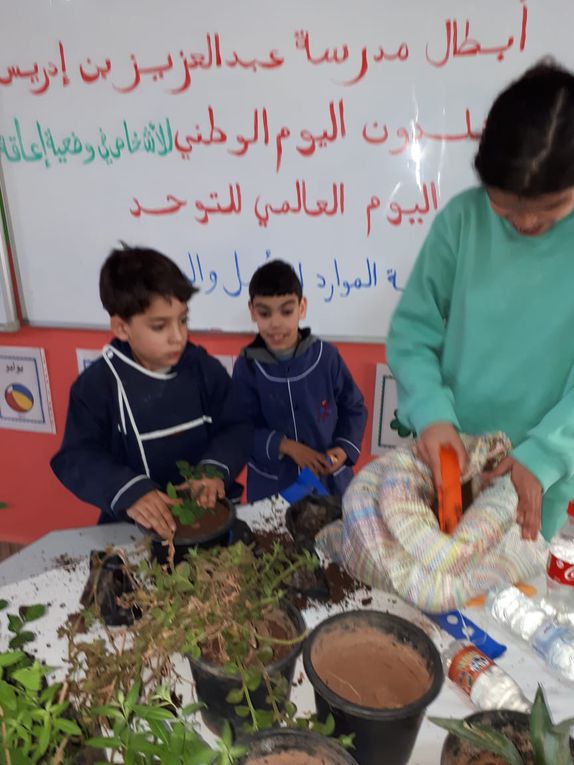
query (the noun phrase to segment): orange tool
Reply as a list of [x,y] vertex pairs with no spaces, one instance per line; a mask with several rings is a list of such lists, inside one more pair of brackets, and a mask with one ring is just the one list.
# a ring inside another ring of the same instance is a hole
[[454,531],[462,515],[462,503],[461,474],[457,456],[453,447],[449,445],[440,447],[440,460],[442,484],[438,493],[438,518],[441,531],[450,534]]

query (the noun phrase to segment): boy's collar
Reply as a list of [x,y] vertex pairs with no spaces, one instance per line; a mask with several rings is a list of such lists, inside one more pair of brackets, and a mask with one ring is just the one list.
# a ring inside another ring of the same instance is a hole
[[[252,342],[247,347],[242,350],[241,355],[254,360],[269,363],[278,363],[279,360],[275,354],[269,350],[259,332]],[[299,328],[299,339],[291,358],[294,359],[304,354],[315,341],[317,339],[312,335],[310,327]]]

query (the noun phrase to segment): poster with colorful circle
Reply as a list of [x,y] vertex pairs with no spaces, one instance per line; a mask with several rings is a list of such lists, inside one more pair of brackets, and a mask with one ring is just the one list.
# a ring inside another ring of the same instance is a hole
[[45,355],[43,349],[6,346],[0,346],[0,428],[53,433],[55,429]]

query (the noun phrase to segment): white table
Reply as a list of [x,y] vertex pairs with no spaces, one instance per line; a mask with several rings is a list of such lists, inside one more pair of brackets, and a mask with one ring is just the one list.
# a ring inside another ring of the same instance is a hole
[[[109,544],[130,549],[141,536],[136,528],[128,524],[116,524],[52,533],[0,564],[0,598],[8,600],[11,606],[0,614],[0,650],[5,650],[8,642],[6,613],[17,611],[19,604],[50,603],[49,613],[30,626],[38,635],[32,647],[51,666],[62,666],[65,649],[64,641],[57,637],[57,630],[69,614],[78,610],[80,595],[88,576],[88,556],[91,549],[101,549]],[[516,679],[528,697],[533,698],[538,682],[543,684],[555,720],[574,716],[574,689],[554,678],[530,649],[492,624],[481,609],[471,609],[466,614],[495,638],[509,647],[506,652],[497,662]],[[442,632],[419,611],[400,600],[397,596],[373,590],[368,593],[372,601],[367,608],[391,611],[412,621],[430,635],[440,650],[450,643],[451,637]],[[424,719],[409,765],[437,765],[445,733]],[[468,699],[446,680],[440,694],[427,711],[432,715],[462,717],[474,711]],[[240,508],[237,515],[256,527],[271,511],[281,516],[286,503],[275,499]],[[359,590],[344,606],[320,606],[307,609],[304,614],[307,625],[310,629],[327,616],[343,609],[365,608],[360,601],[367,593]],[[306,680],[294,688],[292,697],[301,712],[315,710],[311,684]],[[76,566],[58,564],[61,555],[80,560]],[[190,677],[187,662],[180,662],[178,670]],[[303,669],[300,658],[295,671],[296,678]]]

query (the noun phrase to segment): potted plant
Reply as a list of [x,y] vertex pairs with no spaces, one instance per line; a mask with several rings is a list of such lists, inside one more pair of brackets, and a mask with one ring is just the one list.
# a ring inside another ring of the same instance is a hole
[[187,461],[178,461],[176,464],[185,485],[176,488],[172,482],[165,487],[168,497],[180,501],[170,509],[176,521],[176,530],[172,540],[166,540],[155,533],[151,533],[152,545],[152,554],[158,562],[176,565],[184,558],[189,548],[194,546],[207,547],[226,544],[236,517],[235,508],[227,498],[218,499],[213,508],[207,508],[200,504],[190,485],[190,481],[197,481],[203,478],[222,478],[221,472],[209,465],[191,466]]
[[[317,560],[305,553],[290,559],[278,543],[269,551],[256,555],[251,547],[238,543],[229,547],[195,548],[189,550],[186,560],[167,570],[156,562],[143,561],[130,572],[134,589],[118,598],[123,610],[138,610],[139,620],[119,632],[106,629],[106,638],[87,639],[71,624],[62,629],[67,635],[70,691],[79,709],[90,705],[103,706],[118,689],[127,696],[135,680],[140,679],[140,702],[147,702],[155,687],[174,678],[173,655],[182,653],[189,659],[199,698],[205,705],[202,713],[208,724],[220,731],[223,720],[230,719],[235,727],[258,729],[284,721],[294,713],[289,697],[295,662],[304,636],[305,626],[300,612],[284,600],[284,586],[298,571],[319,565]],[[83,620],[89,622],[97,616],[92,609],[83,609]]]
[[403,765],[408,761],[426,708],[440,692],[444,677],[440,656],[432,641],[422,630],[406,620],[388,613],[366,610],[337,614],[320,623],[305,641],[303,655],[305,671],[314,689],[318,718],[323,719],[331,713],[335,721],[335,735],[355,733],[353,756],[360,765],[373,765],[384,762]]
[[316,567],[317,561],[306,553],[290,559],[278,544],[272,550],[256,555],[251,547],[238,543],[226,548],[194,549],[189,552],[186,561],[178,565],[170,575],[151,567],[153,584],[135,596],[143,612],[142,622],[148,617],[155,625],[171,635],[177,634],[172,649],[188,656],[199,699],[206,705],[202,713],[207,724],[219,731],[223,720],[229,719],[236,728],[247,726],[258,729],[283,721],[291,709],[288,702],[295,663],[304,636],[305,626],[300,612],[284,600],[284,585],[298,570]]
[[430,721],[449,731],[442,750],[441,765],[480,765],[484,764],[493,765],[574,765],[574,742],[570,737],[570,730],[574,723],[573,717],[555,725],[552,721],[543,691],[539,685],[530,715],[508,710],[496,710],[476,713],[463,720],[429,717]]
[[286,762],[290,765],[307,765],[317,763],[324,765],[357,765],[356,760],[341,746],[336,741],[311,731],[287,729],[261,731],[245,739],[248,752],[241,760],[241,765],[281,765]]

